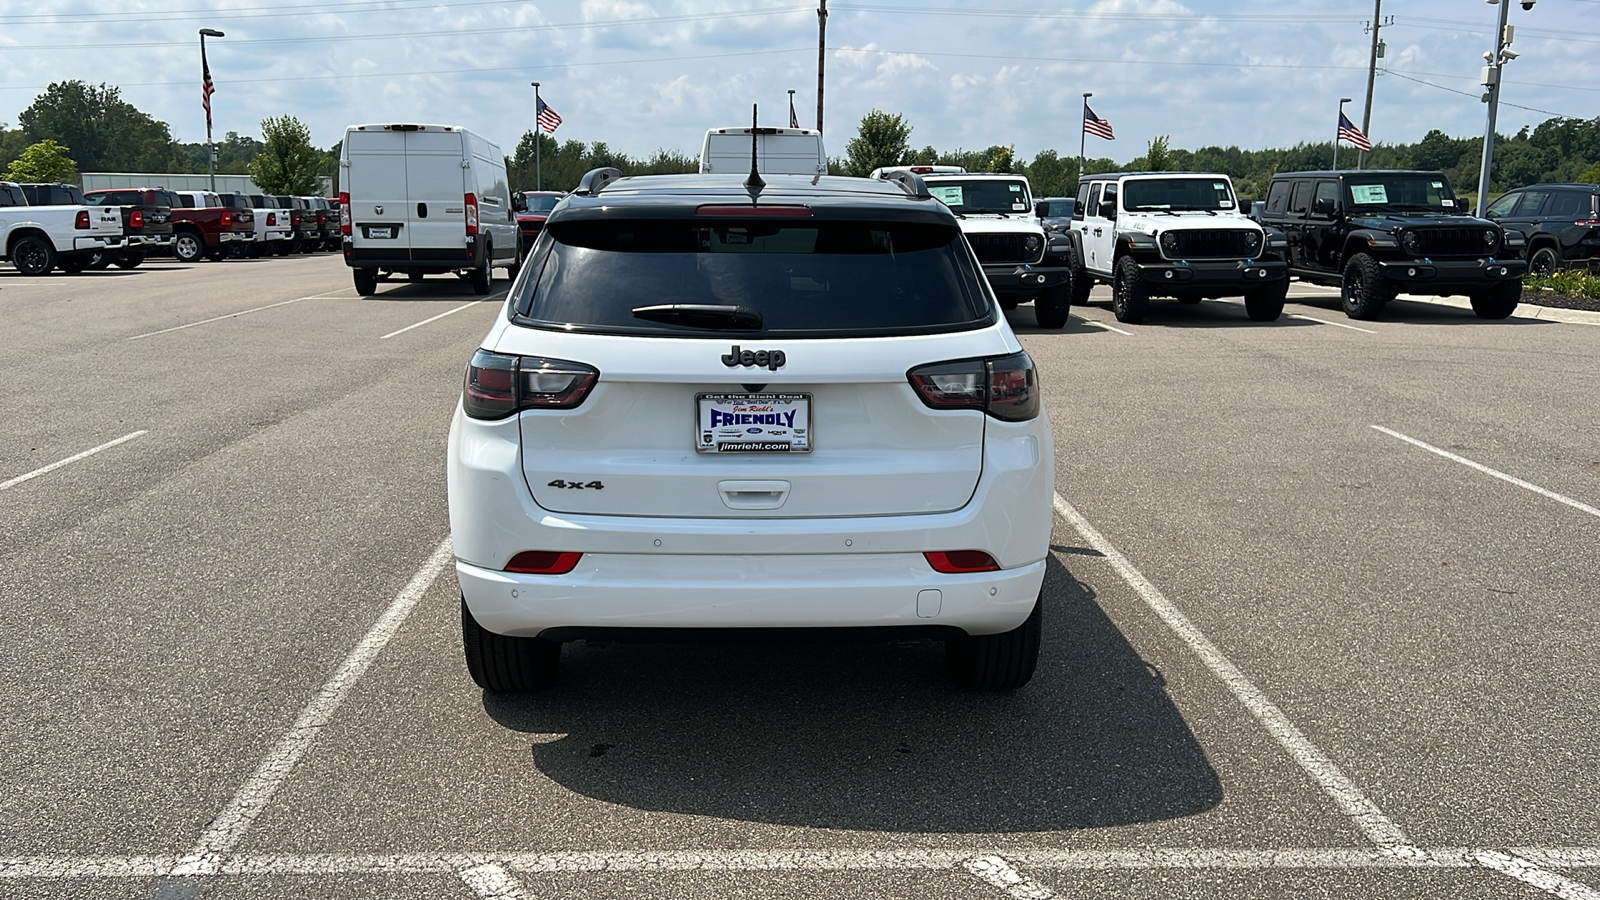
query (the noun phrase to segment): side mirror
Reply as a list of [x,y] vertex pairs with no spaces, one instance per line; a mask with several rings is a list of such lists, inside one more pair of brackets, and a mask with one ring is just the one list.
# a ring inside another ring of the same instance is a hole
[[1115,198],[1110,200],[1102,200],[1099,205],[1098,212],[1100,217],[1114,220],[1117,215],[1116,207],[1117,205]]
[[1322,216],[1333,216],[1335,208],[1335,199],[1326,197],[1315,200],[1312,213]]
[[525,196],[520,192],[513,192],[511,196],[511,206],[514,211],[519,212],[525,212],[528,208]]

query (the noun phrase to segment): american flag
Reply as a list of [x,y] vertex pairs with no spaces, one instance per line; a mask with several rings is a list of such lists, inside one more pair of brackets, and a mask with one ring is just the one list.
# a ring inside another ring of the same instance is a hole
[[1099,117],[1085,105],[1084,110],[1084,121],[1083,128],[1084,132],[1108,140],[1114,140],[1114,135],[1111,123],[1107,120]]
[[537,102],[537,113],[536,120],[539,127],[547,133],[553,133],[562,122],[561,116],[540,98]]
[[1368,152],[1373,148],[1369,139],[1341,112],[1337,132],[1337,139],[1350,142],[1363,152]]
[[206,115],[208,131],[212,126],[211,97],[215,90],[206,59],[202,48],[203,83],[202,90],[202,102]]

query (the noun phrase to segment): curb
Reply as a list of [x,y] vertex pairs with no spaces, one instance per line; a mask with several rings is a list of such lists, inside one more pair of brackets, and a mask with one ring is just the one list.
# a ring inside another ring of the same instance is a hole
[[[1512,317],[1555,321],[1569,324],[1600,325],[1600,312],[1541,306],[1522,301],[1518,306]],[[1426,303],[1471,310],[1470,301],[1464,298],[1450,297],[1433,297],[1406,295],[1401,295],[1400,299],[1410,302]]]

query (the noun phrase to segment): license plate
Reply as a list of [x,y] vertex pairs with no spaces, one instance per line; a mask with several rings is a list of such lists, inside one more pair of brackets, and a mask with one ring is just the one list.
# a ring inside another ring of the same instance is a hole
[[367,237],[371,239],[389,239],[393,237],[392,228],[387,226],[383,227],[369,227],[367,230]]
[[811,451],[811,395],[801,393],[740,394],[697,394],[697,451],[704,453],[741,452],[776,452],[799,453]]

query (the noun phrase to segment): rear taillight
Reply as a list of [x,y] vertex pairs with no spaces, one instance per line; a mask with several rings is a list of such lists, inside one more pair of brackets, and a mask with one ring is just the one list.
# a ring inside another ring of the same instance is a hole
[[474,193],[469,192],[464,195],[466,226],[466,234],[470,236],[478,234],[478,204]]
[[1001,567],[987,552],[976,550],[959,550],[957,551],[931,551],[923,554],[933,569],[938,572],[948,574],[955,574],[998,571]]
[[317,224],[321,227],[326,226],[327,216],[326,211],[318,210],[316,216]]
[[268,211],[266,222],[267,226],[276,226],[277,222],[277,218],[275,212]]
[[480,349],[474,355],[467,369],[462,401],[464,411],[469,417],[488,420],[501,419],[523,410],[540,409],[570,409],[579,406],[591,392],[599,377],[598,370],[584,364],[551,359],[500,354]]
[[142,228],[144,224],[144,215],[142,211],[136,209],[130,211],[129,222],[129,227],[136,229]]
[[301,224],[302,216],[299,211],[291,211],[290,215],[291,219],[291,225],[297,227]]
[[340,231],[342,235],[351,235],[352,231],[351,224],[350,205],[349,193],[341,191],[339,196],[340,202],[340,208],[339,212],[340,222]]
[[224,229],[230,228],[233,220],[231,212],[225,209],[221,214],[219,219],[220,227]]
[[88,229],[90,226],[90,218],[87,210],[81,210],[76,213],[74,225],[75,229]]
[[583,554],[576,552],[533,551],[525,551],[517,554],[506,564],[504,571],[516,573],[561,575],[569,573],[574,569]]
[[1002,421],[1026,421],[1038,416],[1040,400],[1033,363],[1025,351],[999,358],[960,360],[923,365],[908,372],[909,382],[925,404],[934,409],[979,409]]

